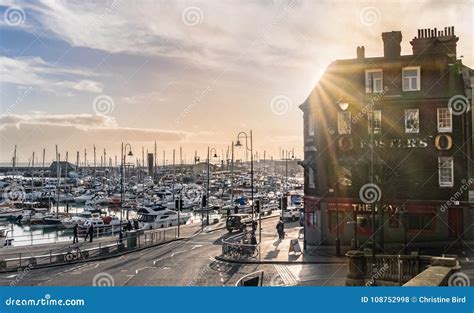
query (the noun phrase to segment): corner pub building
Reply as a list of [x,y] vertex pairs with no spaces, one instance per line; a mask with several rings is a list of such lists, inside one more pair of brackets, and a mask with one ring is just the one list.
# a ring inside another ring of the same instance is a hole
[[411,42],[413,55],[401,55],[402,33],[398,31],[382,33],[384,56],[367,58],[364,47],[357,47],[356,59],[337,60],[330,64],[320,80],[300,108],[304,112],[305,190],[305,242],[312,245],[334,245],[339,238],[341,244],[362,247],[374,238],[377,249],[382,251],[387,243],[435,242],[440,245],[462,244],[466,241],[474,239],[473,119],[472,108],[474,72],[462,63],[462,57],[457,57],[456,49],[458,40],[452,26],[442,29],[421,29]]

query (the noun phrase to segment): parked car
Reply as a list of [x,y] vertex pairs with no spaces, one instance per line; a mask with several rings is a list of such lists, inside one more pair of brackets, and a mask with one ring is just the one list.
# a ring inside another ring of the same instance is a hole
[[285,209],[283,213],[283,220],[288,221],[297,221],[300,217],[300,208],[298,207],[294,207],[290,206]]
[[243,231],[246,227],[247,225],[251,225],[252,221],[252,219],[251,215],[247,214],[232,214],[227,217],[226,223],[226,227],[229,233],[233,233],[231,232],[235,230]]

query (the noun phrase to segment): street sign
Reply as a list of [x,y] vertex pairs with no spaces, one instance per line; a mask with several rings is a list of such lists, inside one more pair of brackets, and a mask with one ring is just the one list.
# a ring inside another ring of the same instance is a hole
[[298,239],[294,239],[290,241],[289,252],[290,253],[292,252],[297,253],[301,253],[301,247],[300,247]]

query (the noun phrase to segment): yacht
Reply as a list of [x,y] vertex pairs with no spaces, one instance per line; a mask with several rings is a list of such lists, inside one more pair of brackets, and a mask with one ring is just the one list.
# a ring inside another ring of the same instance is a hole
[[100,218],[100,214],[98,213],[92,213],[91,211],[85,210],[84,211],[73,216],[68,218],[63,219],[61,222],[65,228],[73,228],[76,224],[81,225],[82,225],[89,220],[95,218]]
[[0,207],[0,220],[8,220],[6,219],[12,220],[16,220],[21,214],[22,216],[22,209],[13,208],[7,207]]
[[120,219],[115,216],[111,216],[102,218],[94,214],[91,218],[87,219],[82,225],[78,225],[79,229],[79,236],[85,236],[88,230],[91,225],[93,226],[94,235],[108,235],[118,233],[122,229],[123,229],[126,224],[125,220],[121,222]]
[[[140,229],[156,229],[168,227],[177,226],[178,224],[178,212],[173,210],[168,209],[165,207],[160,205],[151,206],[143,207],[139,208],[137,214],[137,220],[139,224]],[[185,213],[181,212],[179,215],[179,224],[186,224],[191,217],[191,213]]]

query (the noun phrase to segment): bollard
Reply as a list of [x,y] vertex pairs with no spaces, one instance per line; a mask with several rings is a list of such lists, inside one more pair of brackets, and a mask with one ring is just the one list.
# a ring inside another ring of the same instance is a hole
[[346,280],[345,285],[348,286],[364,286],[365,282],[366,262],[365,257],[363,252],[359,251],[350,251],[345,255],[348,259],[348,272],[346,276]]

